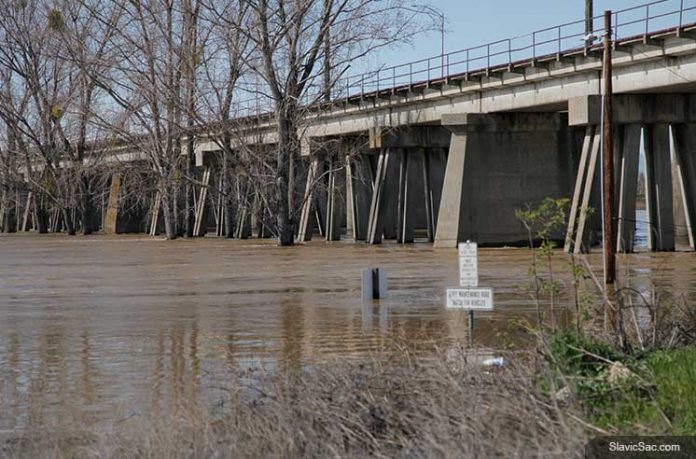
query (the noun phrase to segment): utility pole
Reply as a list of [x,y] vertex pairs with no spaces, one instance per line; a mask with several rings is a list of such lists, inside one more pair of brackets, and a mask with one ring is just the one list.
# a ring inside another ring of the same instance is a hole
[[616,276],[615,255],[615,225],[613,208],[614,192],[613,131],[612,86],[611,19],[612,11],[605,11],[604,16],[605,27],[603,67],[603,88],[603,159],[604,169],[603,186],[603,218],[605,277],[605,285],[613,284]]

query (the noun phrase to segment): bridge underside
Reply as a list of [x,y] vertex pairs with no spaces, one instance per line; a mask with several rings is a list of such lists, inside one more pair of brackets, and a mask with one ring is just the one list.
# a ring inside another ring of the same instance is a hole
[[[553,236],[563,242],[567,250],[586,251],[600,239],[600,157],[599,100],[595,95],[570,100],[567,111],[443,115],[440,125],[425,125],[400,128],[374,128],[360,134],[332,138],[303,158],[296,185],[298,196],[302,196],[297,215],[297,240],[302,243],[319,237],[328,241],[349,240],[376,244],[388,239],[407,244],[418,240],[434,242],[437,247],[454,247],[460,241],[473,240],[486,245],[513,245],[527,242],[529,233],[514,212],[538,205],[545,198],[567,198],[571,203],[567,226]],[[691,223],[696,217],[696,94],[640,94],[615,96],[616,217],[618,225],[618,250],[630,252],[634,247],[637,207],[644,203],[647,210],[648,246],[651,250],[673,250],[679,237],[693,248],[695,236]],[[194,236],[210,233],[234,238],[273,236],[273,218],[265,200],[240,178],[232,184],[224,184],[219,152],[210,151],[201,156],[198,192],[196,196]],[[152,235],[157,233],[157,200],[155,195],[147,226]],[[231,200],[218,191],[224,188],[233,191]],[[638,179],[642,170],[645,176],[644,193]],[[641,143],[644,151],[644,167],[640,166]],[[111,194],[119,192],[112,186]]]

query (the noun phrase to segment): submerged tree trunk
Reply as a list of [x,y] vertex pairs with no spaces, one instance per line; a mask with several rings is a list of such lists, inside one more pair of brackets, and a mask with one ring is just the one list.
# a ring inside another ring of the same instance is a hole
[[294,216],[294,170],[293,163],[297,146],[293,117],[294,111],[291,107],[283,106],[277,112],[278,139],[277,150],[277,174],[276,178],[277,200],[277,220],[278,242],[279,246],[289,246],[294,244],[295,227]]
[[44,207],[40,202],[41,198],[38,193],[34,193],[34,198],[33,202],[34,208],[33,216],[34,214],[35,228],[39,234],[44,234],[48,233],[47,217],[47,213]]
[[14,191],[11,186],[5,184],[2,197],[2,203],[0,203],[0,208],[4,209],[2,215],[0,215],[2,232],[7,233],[14,233],[17,229],[17,217],[15,214],[16,205],[11,205],[11,201],[10,197]]
[[192,139],[187,139],[187,155],[185,165],[185,169],[187,177],[184,189],[185,196],[184,211],[184,235],[187,237],[194,237],[194,232],[195,218],[194,198],[195,189],[191,180],[193,177],[195,169],[193,162],[194,162],[194,147]]
[[82,216],[82,235],[90,235],[93,231],[92,221],[93,217],[93,206],[91,198],[91,189],[88,177],[83,174],[81,182],[81,188],[82,194],[81,198]]
[[67,234],[72,236],[76,235],[75,227],[70,210],[64,206],[61,211],[65,225]]
[[231,181],[231,176],[228,153],[230,144],[229,139],[226,139],[225,146],[222,157],[222,194],[223,192],[222,198],[224,213],[224,236],[231,239],[234,235],[234,218]]
[[165,185],[161,188],[163,219],[164,219],[165,235],[167,240],[172,240],[177,238],[175,220],[176,216],[173,211],[173,207],[176,206],[176,199],[170,195],[170,191]]

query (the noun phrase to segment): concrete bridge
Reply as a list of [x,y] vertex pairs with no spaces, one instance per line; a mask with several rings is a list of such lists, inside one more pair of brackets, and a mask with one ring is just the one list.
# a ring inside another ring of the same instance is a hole
[[[453,246],[467,238],[483,244],[513,244],[526,240],[526,233],[513,211],[538,203],[545,197],[572,199],[567,250],[587,250],[599,228],[597,218],[585,218],[584,208],[599,206],[600,101],[603,51],[598,39],[583,37],[582,20],[517,37],[347,79],[343,94],[326,106],[309,108],[301,147],[307,162],[307,190],[297,235],[298,241],[309,241],[316,232],[330,241],[345,238],[376,243],[389,238],[405,244],[421,236],[441,247]],[[691,223],[696,223],[696,0],[664,0],[614,13],[613,85],[615,96],[617,199],[620,249],[630,251],[633,245],[641,136],[644,140],[647,208],[650,227],[649,247],[653,250],[674,250],[676,228],[684,228],[693,249],[695,235]],[[214,175],[215,132],[195,138],[196,164],[201,167],[204,186]],[[244,142],[270,145],[276,142],[272,115],[250,117],[251,133]],[[198,200],[196,232],[203,235],[207,225],[206,208],[209,204],[204,187]],[[311,186],[321,176],[327,191],[319,192]]]

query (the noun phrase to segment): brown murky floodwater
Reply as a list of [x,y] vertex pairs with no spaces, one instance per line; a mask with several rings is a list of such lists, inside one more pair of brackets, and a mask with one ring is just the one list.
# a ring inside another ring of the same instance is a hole
[[[10,432],[27,423],[48,417],[75,416],[95,422],[126,418],[191,399],[214,402],[244,369],[297,367],[319,361],[340,358],[366,358],[373,351],[404,340],[414,351],[466,340],[466,314],[444,309],[444,291],[458,283],[457,250],[437,250],[426,244],[369,246],[364,244],[318,242],[291,248],[277,248],[272,241],[233,241],[210,238],[169,242],[138,237],[70,237],[59,235],[1,235],[0,240],[0,432]],[[481,249],[479,257],[480,285],[494,287],[496,311],[477,315],[475,339],[478,346],[501,347],[519,338],[518,332],[508,332],[510,319],[532,317],[535,305],[524,290],[531,252],[523,249]],[[696,300],[696,255],[692,253],[638,254],[621,258],[620,265],[638,288],[648,291],[651,283]],[[377,266],[388,269],[390,299],[377,303],[360,301],[360,268]],[[588,257],[598,267],[599,253]]]

